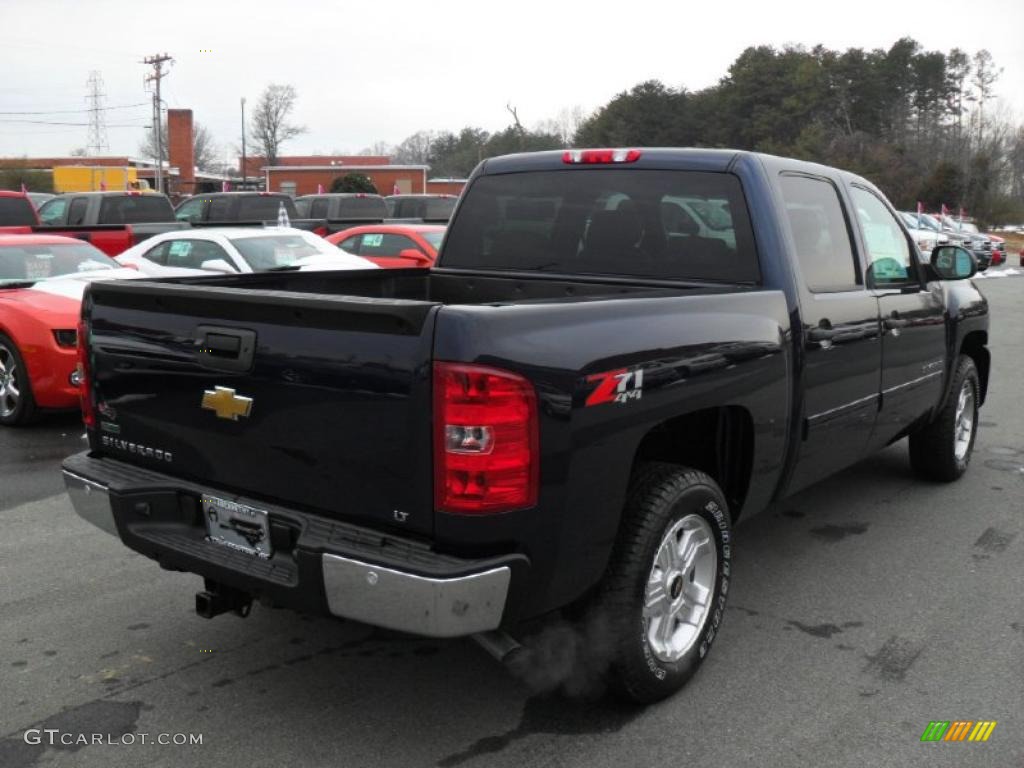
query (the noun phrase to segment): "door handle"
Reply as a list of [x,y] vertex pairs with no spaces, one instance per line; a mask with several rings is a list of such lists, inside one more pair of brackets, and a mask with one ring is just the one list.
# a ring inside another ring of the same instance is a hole
[[813,342],[832,341],[836,335],[836,331],[830,328],[825,328],[817,327],[809,330],[808,335],[808,339]]
[[197,359],[203,367],[221,371],[236,372],[245,372],[252,368],[254,356],[256,335],[254,331],[201,325],[196,328],[194,343]]

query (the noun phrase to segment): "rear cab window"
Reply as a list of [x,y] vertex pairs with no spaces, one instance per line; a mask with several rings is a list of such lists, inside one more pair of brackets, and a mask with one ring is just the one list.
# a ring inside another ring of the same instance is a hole
[[863,289],[862,279],[851,242],[849,226],[836,187],[826,179],[796,174],[785,173],[780,178],[782,197],[786,206],[787,221],[805,286],[813,293],[842,292]]
[[760,281],[759,263],[751,224],[739,179],[730,173],[600,168],[596,169],[503,174],[479,177],[467,192],[454,225],[448,232],[442,266],[447,267],[602,275],[754,284]]

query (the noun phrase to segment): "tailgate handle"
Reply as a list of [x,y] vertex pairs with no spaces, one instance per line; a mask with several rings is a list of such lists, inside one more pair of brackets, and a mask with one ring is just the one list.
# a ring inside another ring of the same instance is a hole
[[216,370],[238,372],[245,372],[252,368],[254,356],[256,335],[252,330],[226,328],[202,325],[196,328],[195,343],[197,359],[202,366]]

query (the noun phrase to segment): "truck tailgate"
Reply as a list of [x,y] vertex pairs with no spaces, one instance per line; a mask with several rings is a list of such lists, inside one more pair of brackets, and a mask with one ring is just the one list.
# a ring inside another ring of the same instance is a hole
[[92,450],[232,493],[277,500],[342,520],[390,524],[409,532],[432,533],[432,501],[430,363],[436,303],[138,281],[91,286],[83,311],[90,325],[91,374],[97,403],[97,429],[89,431]]

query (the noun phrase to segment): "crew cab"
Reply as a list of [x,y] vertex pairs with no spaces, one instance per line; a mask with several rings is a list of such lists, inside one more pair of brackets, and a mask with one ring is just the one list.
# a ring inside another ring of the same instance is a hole
[[84,302],[80,340],[88,450],[65,460],[64,478],[78,514],[166,568],[199,574],[206,582],[196,598],[199,614],[248,613],[253,600],[429,636],[474,636],[500,656],[523,621],[564,609],[578,621],[586,663],[604,671],[615,690],[640,703],[667,697],[693,675],[721,629],[732,576],[733,524],[907,436],[911,467],[922,478],[952,482],[968,469],[989,377],[988,304],[972,283],[974,257],[957,246],[938,246],[924,264],[898,215],[871,182],[834,168],[747,152],[699,149],[618,149],[531,153],[485,160],[467,182],[434,269],[311,274],[279,273],[92,285]]
[[295,207],[301,217],[323,221],[323,226],[316,229],[317,233],[326,236],[359,224],[382,223],[389,215],[388,208],[383,197],[378,194],[362,193],[327,193],[325,194],[307,195],[295,198]]
[[180,203],[173,213],[176,219],[194,227],[209,226],[254,226],[277,225],[282,208],[288,219],[288,226],[323,234],[324,221],[301,218],[291,196],[283,193],[261,192],[223,192],[196,195]]
[[42,234],[67,236],[88,242],[111,257],[115,256],[154,235],[189,226],[175,222],[173,209],[167,197],[162,194],[135,191],[115,192],[108,191],[61,194],[47,201],[39,209],[40,226],[34,227],[32,231]]

